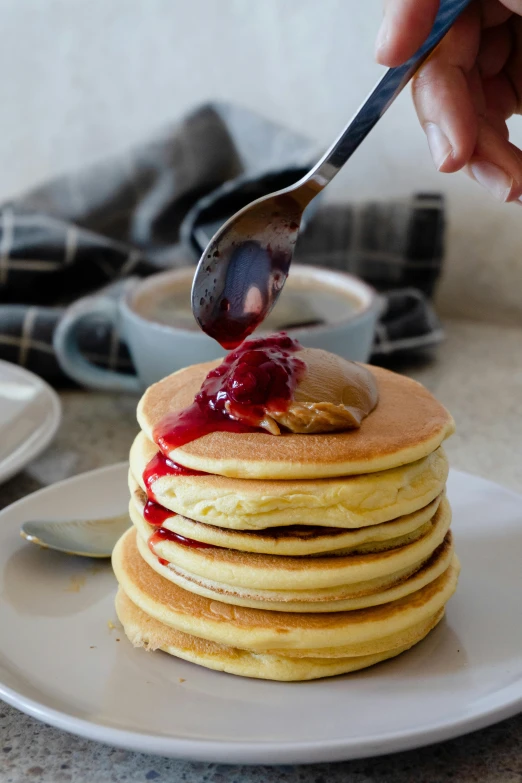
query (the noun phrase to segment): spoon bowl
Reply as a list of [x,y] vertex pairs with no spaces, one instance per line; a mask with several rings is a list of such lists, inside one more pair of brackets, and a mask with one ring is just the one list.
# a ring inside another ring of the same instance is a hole
[[129,528],[131,524],[128,512],[119,516],[103,519],[87,520],[43,521],[28,521],[22,524],[20,534],[24,539],[43,548],[48,548],[67,554],[95,558],[107,558],[111,556],[114,546],[123,533]]
[[271,310],[285,282],[293,255],[304,208],[310,199],[306,199],[303,192],[285,190],[257,200],[233,216],[215,236],[202,258],[195,277],[192,292],[193,309],[196,319],[204,331],[219,342],[225,348],[234,348],[262,322]]

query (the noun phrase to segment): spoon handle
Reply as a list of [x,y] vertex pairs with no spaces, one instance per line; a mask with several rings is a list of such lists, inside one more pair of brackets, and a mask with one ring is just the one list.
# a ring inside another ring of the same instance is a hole
[[423,45],[410,59],[400,66],[388,69],[384,75],[338,138],[312,170],[296,186],[311,185],[310,199],[330,182],[358,147],[451,27],[461,13],[472,0],[441,0],[438,13],[430,34]]

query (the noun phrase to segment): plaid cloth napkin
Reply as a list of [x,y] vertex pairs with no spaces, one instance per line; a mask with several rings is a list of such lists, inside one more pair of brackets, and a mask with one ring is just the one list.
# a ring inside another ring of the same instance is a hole
[[[131,280],[171,267],[196,263],[209,238],[228,216],[255,198],[296,182],[318,158],[320,151],[309,140],[241,108],[225,104],[209,104],[199,108],[155,140],[114,159],[69,176],[61,177],[0,208],[0,358],[24,365],[57,387],[71,382],[62,372],[53,350],[53,332],[66,307],[80,297],[98,292],[117,297]],[[349,271],[365,279],[383,293],[383,308],[374,346],[373,362],[425,349],[440,342],[444,334],[429,302],[440,272],[443,254],[444,206],[441,195],[419,194],[407,201],[360,204],[326,205],[307,210],[305,226],[296,248],[295,261]],[[78,341],[84,355],[99,366],[132,373],[130,356],[111,324],[96,319],[82,323]]]

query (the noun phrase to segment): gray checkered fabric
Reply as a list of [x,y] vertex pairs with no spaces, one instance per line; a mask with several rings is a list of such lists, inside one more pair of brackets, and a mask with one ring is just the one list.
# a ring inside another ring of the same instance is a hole
[[[134,280],[165,269],[195,263],[213,233],[230,215],[255,198],[296,182],[309,168],[321,153],[309,140],[241,108],[224,104],[203,105],[156,139],[115,159],[54,181],[0,208],[0,358],[25,366],[56,386],[69,384],[56,359],[52,345],[53,334],[65,308],[83,296],[97,294],[117,296]],[[444,230],[444,204],[441,195],[419,194],[408,200],[367,204],[317,205],[308,211],[296,251],[295,261],[348,271],[366,280],[383,293],[383,309],[375,340],[373,361],[391,360],[431,348],[443,339],[442,329],[430,302],[442,266]],[[86,357],[103,367],[132,372],[130,355],[110,324],[97,318],[82,323],[78,343]]]

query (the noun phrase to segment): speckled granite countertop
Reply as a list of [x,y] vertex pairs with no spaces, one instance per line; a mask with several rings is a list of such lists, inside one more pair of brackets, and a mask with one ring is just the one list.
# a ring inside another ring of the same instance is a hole
[[[285,767],[241,767],[184,762],[127,752],[86,741],[46,726],[0,702],[0,782],[5,783],[100,783],[104,781],[143,781],[199,783],[423,783],[441,783],[452,780],[461,783],[522,783],[522,715],[475,734],[425,749],[379,758],[344,763]],[[522,492],[522,338],[520,329],[453,320],[446,324],[448,339],[435,361],[403,369],[429,387],[454,415],[459,430],[446,447],[453,466],[483,476]],[[63,393],[64,421],[55,443],[23,473],[0,488],[1,507],[42,486],[83,471],[125,459],[136,429],[134,397],[76,392]]]

